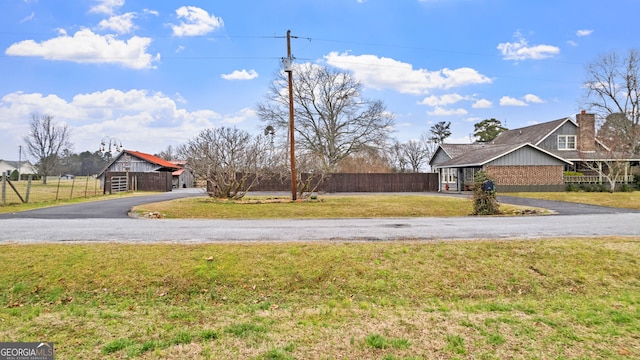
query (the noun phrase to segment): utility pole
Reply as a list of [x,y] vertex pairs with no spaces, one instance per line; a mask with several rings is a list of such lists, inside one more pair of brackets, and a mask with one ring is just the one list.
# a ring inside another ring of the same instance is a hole
[[287,30],[287,58],[283,59],[285,66],[284,65],[285,70],[288,74],[289,102],[289,127],[290,149],[291,178],[292,192],[292,200],[297,200],[297,191],[296,187],[297,181],[296,175],[295,154],[295,145],[294,134],[295,130],[294,123],[294,112],[293,93],[292,62],[293,60],[291,52],[291,30]]

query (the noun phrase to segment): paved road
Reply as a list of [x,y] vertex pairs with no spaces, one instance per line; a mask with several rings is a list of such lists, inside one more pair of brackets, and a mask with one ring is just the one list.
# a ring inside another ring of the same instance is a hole
[[[640,236],[640,213],[636,211],[540,201],[528,202],[529,206],[548,207],[564,215],[509,217],[400,218],[387,219],[245,220],[175,220],[165,219],[156,220],[128,218],[126,214],[131,206],[180,197],[201,195],[191,190],[163,194],[65,206],[21,213],[0,215],[0,243],[68,242],[138,242],[143,243],[166,242],[191,243],[237,241],[306,241],[329,240],[371,241],[409,239],[424,240],[459,239],[526,239],[562,236]],[[521,202],[519,198],[500,197],[501,202]]]

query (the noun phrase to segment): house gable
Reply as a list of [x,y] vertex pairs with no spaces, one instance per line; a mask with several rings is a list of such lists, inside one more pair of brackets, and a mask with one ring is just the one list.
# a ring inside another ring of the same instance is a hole
[[577,148],[578,125],[571,121],[566,121],[549,134],[536,145],[543,149],[559,154],[566,150],[558,149],[558,137],[561,136],[569,137],[573,137],[574,143]]
[[526,145],[518,148],[486,164],[487,165],[510,166],[539,166],[560,165],[564,165],[568,162],[552,154],[532,145]]

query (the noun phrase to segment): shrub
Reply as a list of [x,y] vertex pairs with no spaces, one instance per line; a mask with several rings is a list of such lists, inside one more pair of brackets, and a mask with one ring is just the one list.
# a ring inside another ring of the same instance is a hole
[[491,191],[485,191],[483,188],[483,184],[488,181],[494,182],[484,171],[478,171],[474,177],[473,196],[473,215],[494,215],[499,213],[499,204],[496,198],[496,193],[495,189]]
[[576,184],[572,183],[568,183],[566,186],[565,191],[570,192],[576,192],[580,190],[578,186]]
[[10,180],[13,181],[17,181],[18,179],[19,174],[17,170],[13,170],[13,172],[11,172],[10,176]]

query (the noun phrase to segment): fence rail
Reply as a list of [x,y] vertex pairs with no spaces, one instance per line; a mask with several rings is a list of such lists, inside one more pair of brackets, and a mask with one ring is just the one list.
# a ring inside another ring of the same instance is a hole
[[[597,176],[564,176],[564,183],[572,183],[579,184],[583,183],[594,184],[599,184],[607,181],[604,179],[606,178],[595,175]],[[626,176],[621,176],[621,179],[617,183],[633,183],[633,175],[628,175]]]
[[103,195],[99,180],[91,176],[86,176],[76,177],[72,179],[64,179],[52,176],[47,178],[47,184],[42,184],[41,180],[29,180],[11,181],[7,178],[2,179],[1,199],[0,206],[25,203],[34,203],[49,202],[79,198],[84,198]]

